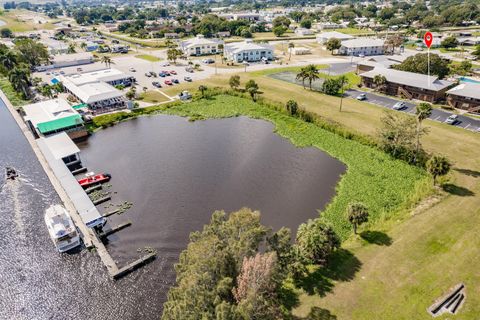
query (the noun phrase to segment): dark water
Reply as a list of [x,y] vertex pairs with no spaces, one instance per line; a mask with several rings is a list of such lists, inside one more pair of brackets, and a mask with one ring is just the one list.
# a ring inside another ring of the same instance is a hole
[[[97,133],[81,146],[81,158],[91,171],[112,173],[113,204],[129,200],[135,205],[124,214],[112,217],[109,223],[114,224],[130,219],[134,224],[109,238],[108,249],[120,265],[140,256],[136,249],[151,246],[158,250],[158,256],[155,261],[117,282],[111,281],[97,255],[85,251],[75,254],[58,254],[54,249],[43,222],[43,213],[46,208],[59,200],[25,139],[6,109],[0,105],[0,168],[12,163],[21,175],[21,181],[5,184],[0,193],[0,319],[158,319],[169,287],[174,281],[173,265],[187,242],[189,232],[203,227],[215,209],[236,210],[244,206],[261,210],[263,222],[275,228],[285,225],[295,230],[299,223],[317,215],[316,209],[322,209],[332,196],[339,176],[345,169],[342,164],[316,149],[298,149],[286,140],[272,133],[273,126],[266,122],[244,118],[202,121],[191,123],[182,118],[166,116],[137,119]],[[99,207],[102,211],[108,203]]]

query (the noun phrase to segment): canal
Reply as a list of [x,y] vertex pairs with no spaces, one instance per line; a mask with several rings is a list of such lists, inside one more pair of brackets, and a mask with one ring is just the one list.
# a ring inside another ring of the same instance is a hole
[[[315,148],[296,148],[287,140],[273,133],[273,125],[268,122],[241,117],[228,119],[189,122],[183,118],[172,116],[141,117],[95,133],[86,143],[80,144],[82,160],[89,170],[111,173],[112,204],[130,202],[134,205],[127,212],[109,218],[111,226],[131,219],[133,225],[109,237],[108,250],[120,266],[138,257],[141,248],[152,247],[158,251],[156,260],[117,282],[111,281],[98,256],[85,250],[72,254],[58,254],[51,243],[43,221],[44,209],[59,200],[30,147],[3,104],[0,108],[0,167],[13,164],[20,172],[20,181],[3,185],[0,194],[0,291],[0,319],[159,319],[168,288],[174,283],[175,275],[173,265],[188,242],[188,234],[207,223],[213,211],[219,209],[233,211],[245,206],[262,211],[262,222],[276,230],[284,225],[295,231],[299,224],[318,215],[317,209],[322,209],[331,199],[340,176],[346,170],[343,164]],[[100,212],[111,209],[110,203],[99,205]]]

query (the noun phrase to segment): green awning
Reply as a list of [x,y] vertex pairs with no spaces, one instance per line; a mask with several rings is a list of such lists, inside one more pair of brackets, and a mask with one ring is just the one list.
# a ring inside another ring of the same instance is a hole
[[82,103],[83,104],[79,104],[72,107],[74,110],[80,109],[81,108],[88,107],[88,104]]
[[54,120],[41,123],[37,124],[37,127],[40,132],[40,133],[44,134],[65,128],[72,127],[78,125],[83,124],[83,121],[80,115],[76,114],[74,115]]

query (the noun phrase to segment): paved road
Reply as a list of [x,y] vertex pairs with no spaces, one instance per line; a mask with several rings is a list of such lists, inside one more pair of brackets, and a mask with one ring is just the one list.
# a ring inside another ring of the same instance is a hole
[[[367,102],[387,108],[392,109],[393,105],[401,100],[396,99],[373,93],[365,92],[351,89],[353,90],[347,90],[346,95],[349,97],[354,99],[361,93],[365,93],[367,97],[366,103]],[[465,116],[459,115],[458,120],[455,126],[474,131],[480,130],[480,119],[475,119]],[[444,122],[452,113],[439,109],[433,109],[431,114],[430,119],[439,122]],[[415,104],[411,102],[405,102],[407,108],[400,111],[415,114]]]

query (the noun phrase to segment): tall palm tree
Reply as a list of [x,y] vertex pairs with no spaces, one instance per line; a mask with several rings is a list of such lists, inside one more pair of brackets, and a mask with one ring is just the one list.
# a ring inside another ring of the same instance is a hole
[[301,68],[299,73],[297,73],[296,78],[297,81],[302,81],[303,88],[305,89],[305,81],[307,77],[306,78],[306,73],[305,68]]
[[87,45],[85,42],[83,42],[80,44],[80,48],[84,50],[86,49]]
[[289,61],[291,60],[292,52],[292,50],[295,46],[296,45],[292,42],[291,41],[288,45],[289,51]]
[[309,83],[310,90],[312,90],[312,82],[319,79],[320,78],[318,69],[314,64],[310,64],[305,67],[305,71],[306,79],[308,79]]
[[340,106],[339,110],[340,112],[342,111],[342,107],[344,94],[345,86],[348,85],[348,79],[345,75],[341,75],[338,79],[338,80],[340,84]]
[[432,112],[432,106],[428,103],[420,103],[420,104],[416,106],[416,118],[417,122],[416,133],[416,149],[414,161],[416,162],[418,155],[420,147],[420,140],[421,128],[422,122],[430,116]]
[[15,52],[11,50],[9,50],[4,53],[5,54],[0,55],[0,63],[3,68],[8,71],[12,70],[12,69],[18,65],[18,58]]
[[18,91],[22,92],[22,94],[24,98],[28,98],[30,94],[29,95],[30,79],[30,73],[29,69],[23,66],[18,66],[16,67],[15,67],[10,71],[8,76],[9,80],[14,88]]
[[221,51],[221,61],[223,65],[224,57],[224,44],[220,43],[219,45],[218,43],[218,51]]
[[387,81],[385,76],[381,75],[375,75],[373,79],[373,82],[378,90],[381,91],[381,89],[383,89],[386,84]]
[[111,58],[110,57],[105,55],[106,56],[102,56],[101,61],[103,63],[107,66],[106,67],[110,68],[110,65],[115,63],[111,60]]
[[67,52],[67,53],[72,54],[72,53],[76,53],[76,44],[73,42],[71,42],[68,47]]

